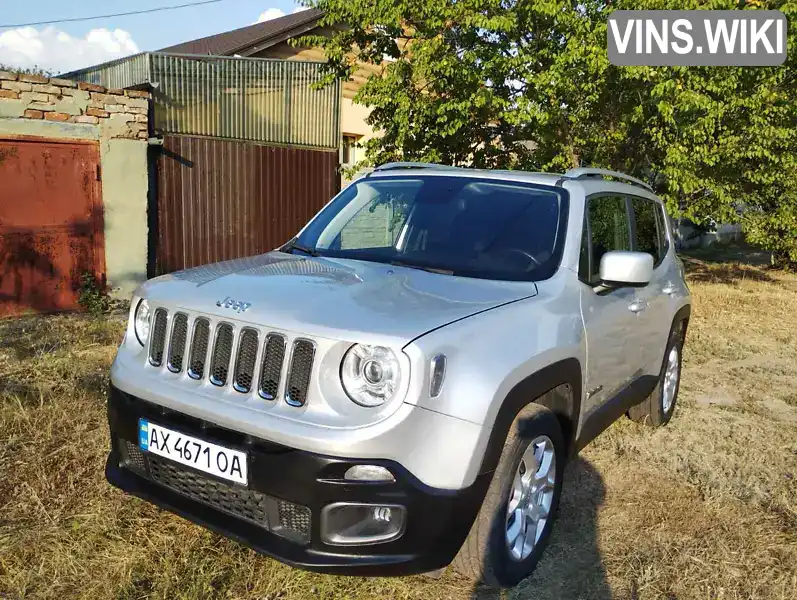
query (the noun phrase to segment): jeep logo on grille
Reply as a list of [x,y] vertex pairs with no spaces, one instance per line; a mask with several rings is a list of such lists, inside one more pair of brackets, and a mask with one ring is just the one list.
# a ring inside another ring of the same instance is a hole
[[249,302],[237,301],[227,296],[224,300],[220,300],[216,302],[216,306],[223,308],[229,308],[239,313],[245,312],[251,305]]

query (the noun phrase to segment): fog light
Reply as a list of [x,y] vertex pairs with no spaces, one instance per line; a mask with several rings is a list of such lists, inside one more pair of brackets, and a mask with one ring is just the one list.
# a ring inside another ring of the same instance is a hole
[[405,525],[405,507],[396,505],[356,504],[352,503],[339,503],[326,506],[323,510],[321,516],[321,535],[324,542],[333,545],[358,545],[382,543],[397,539],[402,535]]
[[376,482],[392,482],[396,480],[390,471],[384,467],[376,465],[355,465],[346,470],[344,477],[345,480],[350,480]]

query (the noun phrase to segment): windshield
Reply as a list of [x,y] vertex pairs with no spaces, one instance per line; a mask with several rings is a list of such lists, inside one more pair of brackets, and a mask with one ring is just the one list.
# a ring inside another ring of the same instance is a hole
[[503,280],[539,280],[549,278],[556,270],[561,256],[566,208],[566,193],[558,188],[514,182],[453,176],[399,176],[362,179],[348,187],[320,212],[293,242],[291,251],[335,257],[413,266],[456,275]]

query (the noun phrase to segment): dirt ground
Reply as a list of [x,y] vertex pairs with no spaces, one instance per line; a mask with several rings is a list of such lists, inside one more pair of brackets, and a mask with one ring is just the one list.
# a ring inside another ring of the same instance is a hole
[[476,588],[449,570],[442,578],[367,579],[324,576],[293,570],[111,488],[102,477],[108,442],[105,409],[108,368],[122,334],[123,317],[59,316],[0,321],[0,598],[171,598],[268,599],[501,598],[547,600],[578,599],[643,599],[716,600],[797,598],[797,277],[758,265],[723,261],[709,253],[688,260],[694,308],[686,345],[683,381],[676,415],[668,427],[653,431],[623,418],[587,448],[568,469],[562,510],[548,550],[536,573],[516,589],[499,594]]

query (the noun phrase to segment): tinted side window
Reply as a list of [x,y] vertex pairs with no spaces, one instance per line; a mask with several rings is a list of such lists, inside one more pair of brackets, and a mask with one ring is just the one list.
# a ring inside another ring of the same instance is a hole
[[662,257],[661,236],[659,229],[659,221],[657,218],[657,212],[660,212],[657,203],[650,200],[635,197],[631,199],[635,220],[635,250],[648,253],[653,257],[655,265],[659,263]]
[[600,196],[589,199],[587,213],[588,222],[584,242],[589,233],[589,242],[582,245],[581,276],[591,282],[598,282],[599,276],[600,260],[605,253],[612,250],[631,250],[629,221],[625,199],[618,196]]

